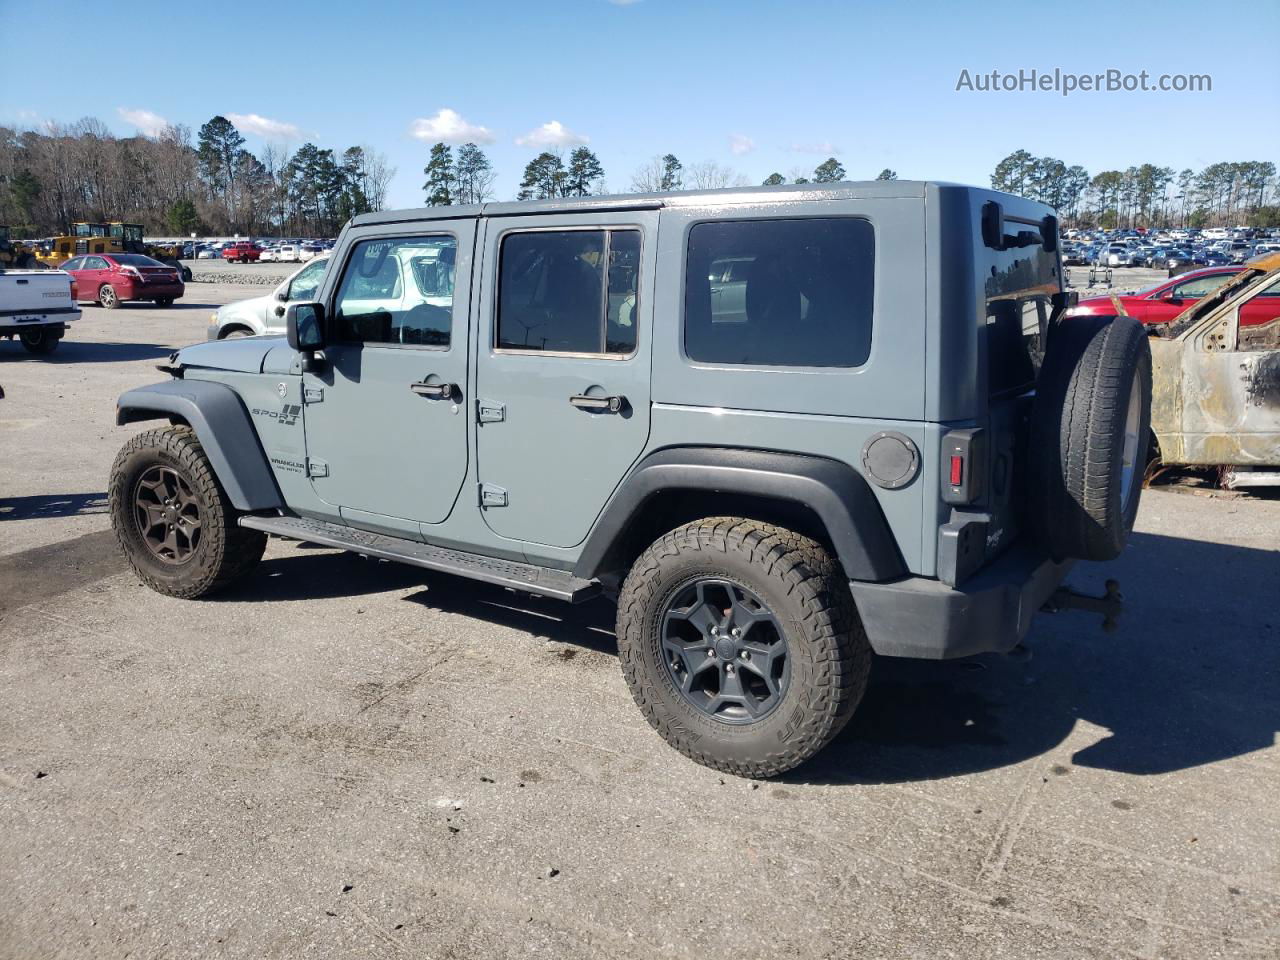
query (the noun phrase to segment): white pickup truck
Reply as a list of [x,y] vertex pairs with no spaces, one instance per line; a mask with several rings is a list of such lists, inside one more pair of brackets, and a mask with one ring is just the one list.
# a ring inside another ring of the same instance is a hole
[[17,336],[28,351],[38,354],[51,354],[65,334],[66,324],[80,318],[81,312],[72,294],[72,279],[69,273],[58,270],[0,270],[0,338],[9,339]]

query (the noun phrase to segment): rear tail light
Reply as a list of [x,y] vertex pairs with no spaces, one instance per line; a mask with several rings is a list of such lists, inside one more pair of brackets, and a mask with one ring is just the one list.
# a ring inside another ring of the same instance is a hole
[[942,472],[942,501],[953,504],[972,504],[982,499],[985,494],[985,479],[987,472],[987,443],[986,432],[979,427],[949,431],[943,438],[942,455],[947,468]]

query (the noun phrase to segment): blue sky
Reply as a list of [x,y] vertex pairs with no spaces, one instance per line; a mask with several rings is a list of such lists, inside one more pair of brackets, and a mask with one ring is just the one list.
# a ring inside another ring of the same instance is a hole
[[[686,165],[712,160],[758,182],[773,171],[809,170],[834,153],[853,179],[870,178],[887,166],[903,177],[985,183],[996,161],[1018,147],[1085,166],[1090,172],[1148,162],[1195,169],[1220,160],[1280,160],[1280,135],[1272,113],[1280,4],[1165,0],[1160,4],[948,3],[877,4],[818,0],[581,0],[434,2],[285,2],[112,6],[108,16],[69,15],[55,49],[23,39],[51,35],[48,6],[0,0],[0,58],[9,81],[0,104],[0,123],[25,127],[93,115],[123,136],[163,119],[196,127],[217,113],[234,118],[256,150],[270,140],[296,146],[307,139],[334,149],[365,143],[386,154],[398,171],[390,192],[391,206],[418,206],[428,145],[441,133],[480,140],[499,173],[497,197],[513,197],[524,164],[546,144],[568,150],[583,140],[600,156],[611,189],[627,189],[634,170],[655,154],[674,152]],[[956,92],[959,74],[1056,68],[1081,74],[1105,71],[1211,74],[1212,93]],[[78,84],[67,63],[87,65]]]

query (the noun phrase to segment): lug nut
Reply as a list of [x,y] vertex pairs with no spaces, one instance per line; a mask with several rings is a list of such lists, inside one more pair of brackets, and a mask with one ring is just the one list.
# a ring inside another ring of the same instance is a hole
[[716,654],[714,647],[709,647],[707,650],[707,656],[713,659],[715,658]]
[[740,637],[741,633],[740,629],[736,628],[732,628],[731,633],[732,637],[736,638]]
[[718,627],[713,625],[710,629],[710,633],[714,636],[718,635],[719,631]]
[[735,674],[735,670],[734,665],[730,664],[726,666],[726,673],[728,676],[732,676]]
[[750,654],[748,650],[744,650],[739,653],[740,659],[747,662],[750,658]]

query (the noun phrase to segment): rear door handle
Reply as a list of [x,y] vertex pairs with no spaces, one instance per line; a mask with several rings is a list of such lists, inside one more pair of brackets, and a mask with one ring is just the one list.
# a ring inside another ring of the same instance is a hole
[[569,398],[570,404],[581,409],[604,412],[619,413],[627,404],[626,397],[621,395],[607,396],[574,395]]
[[450,383],[433,384],[424,382],[414,382],[409,385],[410,390],[417,395],[433,399],[440,399],[451,398],[457,389],[456,384]]

